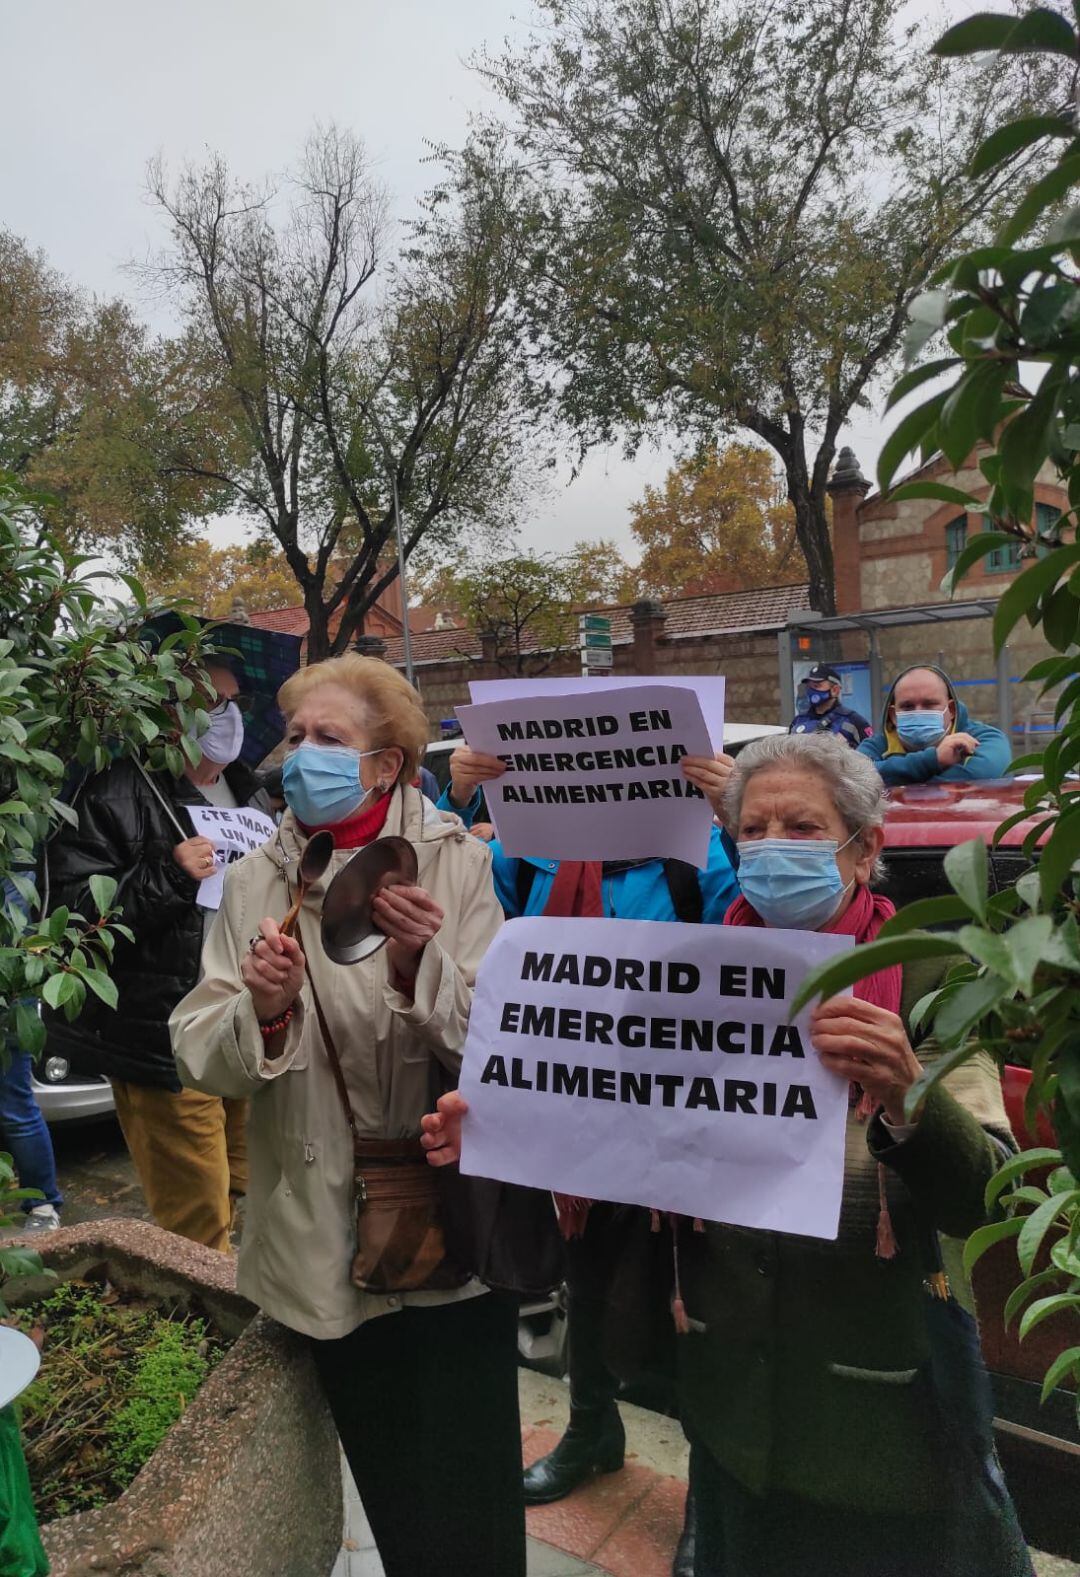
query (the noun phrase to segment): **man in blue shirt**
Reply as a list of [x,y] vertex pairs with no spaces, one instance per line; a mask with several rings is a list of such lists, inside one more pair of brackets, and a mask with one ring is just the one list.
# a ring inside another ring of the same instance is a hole
[[861,714],[841,704],[842,682],[832,665],[822,662],[812,668],[803,683],[809,710],[798,714],[787,730],[792,734],[831,732],[840,735],[852,748],[856,748],[873,734],[872,726]]
[[934,665],[920,665],[904,670],[894,682],[884,705],[881,730],[859,746],[859,751],[873,759],[886,786],[931,782],[967,782],[1005,777],[1013,754],[1007,736],[995,726],[972,721],[965,705],[958,699],[951,678]]

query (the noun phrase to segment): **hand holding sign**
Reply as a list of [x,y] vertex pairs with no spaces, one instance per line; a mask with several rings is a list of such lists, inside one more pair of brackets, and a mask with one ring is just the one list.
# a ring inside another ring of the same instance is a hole
[[426,1114],[421,1120],[421,1146],[426,1151],[429,1164],[437,1167],[454,1164],[460,1160],[462,1137],[462,1119],[468,1112],[468,1104],[456,1089],[438,1098],[436,1113]]
[[452,804],[462,809],[466,807],[479,787],[502,776],[506,770],[504,763],[496,756],[470,749],[466,744],[452,751],[450,762],[451,777],[450,796]]
[[684,757],[680,764],[683,775],[687,781],[697,787],[709,802],[715,815],[720,816],[724,792],[734,767],[734,758],[718,751],[713,757]]
[[921,1075],[922,1068],[911,1047],[904,1025],[898,1015],[864,1000],[846,996],[832,998],[816,1006],[811,1016],[811,1038],[825,1068],[858,1085],[885,1110],[886,1119],[898,1127],[910,1121],[904,1110],[905,1096]]
[[[206,805],[188,804],[185,808],[197,835],[178,846],[174,856],[184,869],[200,883],[196,901],[201,908],[217,909],[222,902],[224,873],[227,865],[264,844],[276,832],[274,821],[261,811],[245,807],[228,808]],[[190,861],[186,864],[179,858],[182,850],[196,852],[183,856]]]

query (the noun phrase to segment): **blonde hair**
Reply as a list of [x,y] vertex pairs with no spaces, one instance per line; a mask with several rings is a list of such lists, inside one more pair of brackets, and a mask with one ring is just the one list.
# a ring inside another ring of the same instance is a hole
[[394,668],[382,660],[351,652],[301,668],[281,686],[276,701],[288,721],[306,696],[322,685],[337,685],[351,692],[363,707],[369,735],[369,748],[380,749],[395,747],[402,751],[404,760],[397,782],[411,782],[416,778],[429,735],[429,725],[417,692]]

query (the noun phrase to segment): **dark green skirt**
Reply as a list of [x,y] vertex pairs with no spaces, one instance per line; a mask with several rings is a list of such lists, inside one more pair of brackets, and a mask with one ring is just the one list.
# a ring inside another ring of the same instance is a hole
[[[976,1512],[977,1495],[958,1517],[939,1512],[904,1515],[875,1513],[872,1507],[846,1508],[814,1504],[784,1491],[755,1495],[724,1470],[701,1443],[691,1441],[690,1486],[696,1505],[695,1577],[1033,1577],[1033,1567],[1007,1495],[999,1509],[983,1498],[981,1512]],[[844,1441],[837,1440],[837,1451],[844,1451]]]

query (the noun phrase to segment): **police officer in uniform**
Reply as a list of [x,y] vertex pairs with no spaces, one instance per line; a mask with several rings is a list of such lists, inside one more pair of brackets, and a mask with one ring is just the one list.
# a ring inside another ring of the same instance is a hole
[[790,724],[788,732],[795,734],[832,732],[840,736],[853,750],[873,734],[873,727],[860,713],[841,705],[842,681],[832,666],[827,663],[818,663],[810,670],[803,683],[808,705]]

